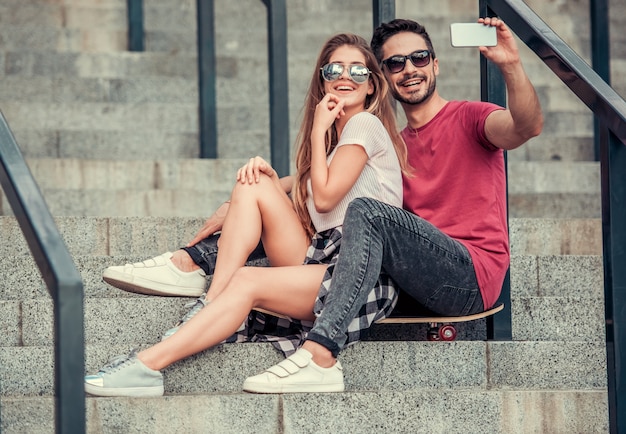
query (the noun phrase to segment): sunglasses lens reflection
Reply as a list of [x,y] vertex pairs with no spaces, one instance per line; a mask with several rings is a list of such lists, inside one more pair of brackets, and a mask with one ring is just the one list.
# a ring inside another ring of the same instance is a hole
[[343,71],[343,66],[339,64],[332,63],[326,65],[322,68],[322,72],[323,78],[327,81],[334,81],[338,79],[341,75]]
[[350,67],[350,75],[353,81],[357,83],[363,83],[368,80],[369,74],[369,70],[364,66],[358,65],[354,65]]
[[[342,75],[344,70],[344,66],[340,64],[336,63],[331,63],[326,65],[321,68],[322,76],[326,81],[330,82],[338,80]],[[359,84],[364,83],[368,78],[370,73],[367,67],[360,65],[351,65],[348,69],[349,77],[355,82]]]
[[414,66],[418,67],[422,67],[427,65],[429,63],[430,59],[428,52],[427,52],[421,51],[423,52],[416,52],[412,53],[409,57]]
[[395,73],[399,72],[404,69],[406,58],[404,57],[393,57],[389,59],[388,59],[386,64],[388,68],[391,73]]
[[427,66],[430,62],[430,52],[427,50],[423,50],[419,51],[415,51],[407,56],[393,56],[383,61],[383,62],[391,73],[397,73],[402,71],[405,67],[407,59],[416,67],[422,67]]

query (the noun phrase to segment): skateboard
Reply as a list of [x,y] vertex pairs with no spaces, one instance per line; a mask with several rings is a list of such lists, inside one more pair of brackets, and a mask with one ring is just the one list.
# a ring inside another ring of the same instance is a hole
[[485,318],[503,310],[505,304],[499,304],[488,310],[475,314],[464,316],[449,317],[443,316],[394,316],[386,318],[377,322],[377,324],[410,324],[423,323],[430,324],[427,337],[429,341],[454,341],[457,335],[457,331],[453,324],[460,322],[465,322]]
[[[376,322],[376,324],[410,324],[423,323],[430,324],[427,337],[429,341],[454,341],[457,335],[457,331],[453,324],[460,322],[465,322],[485,318],[503,310],[505,304],[499,304],[490,309],[476,314],[464,316],[449,317],[441,316],[392,316]],[[281,318],[290,319],[286,316],[259,308],[255,308],[254,310],[265,314],[269,314]]]

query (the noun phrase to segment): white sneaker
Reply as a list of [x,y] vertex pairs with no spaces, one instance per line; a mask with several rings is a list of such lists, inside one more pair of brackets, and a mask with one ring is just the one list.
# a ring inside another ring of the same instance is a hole
[[159,256],[142,262],[120,266],[109,266],[103,273],[103,280],[113,286],[126,291],[143,294],[152,295],[190,297],[198,297],[204,293],[206,286],[206,275],[202,269],[190,272],[182,272],[171,262],[172,252],[167,252]]
[[310,352],[301,348],[288,358],[260,374],[246,379],[243,385],[243,390],[248,392],[263,393],[306,393],[329,392],[344,392],[344,384],[342,366],[338,360],[334,366],[327,368],[323,368],[314,363]]
[[136,352],[134,349],[130,354],[126,355],[118,356],[113,359],[96,374],[85,376],[85,391],[90,394],[97,396],[118,396],[141,397],[149,397],[162,396],[164,393],[163,378],[162,374],[158,371],[153,370],[144,365],[136,356]]

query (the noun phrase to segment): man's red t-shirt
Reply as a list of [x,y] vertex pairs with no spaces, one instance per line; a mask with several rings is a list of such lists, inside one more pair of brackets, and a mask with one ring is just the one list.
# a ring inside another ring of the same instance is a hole
[[465,245],[472,258],[485,309],[491,308],[499,296],[510,258],[506,208],[506,184],[503,151],[489,143],[484,132],[485,120],[490,113],[502,108],[491,103],[462,101],[450,101],[430,122],[416,130],[407,126],[401,133],[408,148],[409,163],[415,169],[413,177],[404,177],[404,208],[422,217],[451,237],[456,239]]

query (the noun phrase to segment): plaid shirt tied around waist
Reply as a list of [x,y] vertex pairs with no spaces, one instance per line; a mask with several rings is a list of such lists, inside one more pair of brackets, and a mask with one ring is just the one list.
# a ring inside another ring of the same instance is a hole
[[[224,343],[247,342],[271,342],[274,347],[283,353],[286,357],[294,353],[304,341],[308,332],[313,326],[313,322],[282,318],[252,310],[244,328],[224,341]],[[370,326],[375,322],[385,318],[393,311],[398,299],[398,293],[391,278],[382,272],[375,286],[370,292],[366,302],[357,315],[348,325],[346,347],[359,341],[366,337]],[[328,264],[314,307],[314,315],[319,316],[323,310],[330,288],[333,273],[340,249],[342,234],[342,227],[336,227],[314,235],[311,245],[308,250],[304,264]]]

